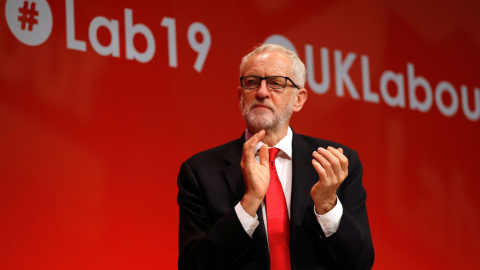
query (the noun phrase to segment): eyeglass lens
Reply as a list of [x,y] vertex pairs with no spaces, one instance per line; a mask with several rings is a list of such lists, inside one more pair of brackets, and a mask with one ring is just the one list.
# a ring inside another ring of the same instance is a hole
[[259,87],[261,83],[262,80],[265,79],[267,83],[268,86],[273,89],[282,89],[286,87],[286,84],[287,80],[285,77],[277,76],[272,76],[264,78],[251,76],[247,76],[242,78],[242,84],[243,88],[248,89],[255,89]]

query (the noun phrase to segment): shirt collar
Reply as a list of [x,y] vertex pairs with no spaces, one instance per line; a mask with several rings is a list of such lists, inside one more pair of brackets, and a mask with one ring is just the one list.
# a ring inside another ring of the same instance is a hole
[[[292,157],[292,147],[293,133],[290,127],[288,127],[287,134],[284,138],[283,138],[274,146],[272,146],[281,150],[279,154],[280,156],[283,152],[290,160]],[[245,139],[246,141],[252,137],[253,135],[246,128],[245,135]],[[258,154],[258,151],[260,148],[264,143],[261,141],[256,145],[255,149],[255,153]]]

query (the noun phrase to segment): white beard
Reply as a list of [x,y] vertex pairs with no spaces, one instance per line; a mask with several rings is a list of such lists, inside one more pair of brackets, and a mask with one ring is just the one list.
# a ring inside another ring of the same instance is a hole
[[[244,102],[244,98],[242,94],[240,101],[240,106],[243,118],[246,123],[248,130],[254,134],[264,129],[267,133],[274,133],[278,128],[282,128],[284,125],[288,125],[290,119],[293,112],[293,107],[294,99],[292,98],[290,102],[287,104],[283,110],[277,110],[271,101],[265,99],[261,101],[255,99],[247,108]],[[261,104],[268,107],[271,110],[263,110],[255,109],[254,106],[258,104]]]

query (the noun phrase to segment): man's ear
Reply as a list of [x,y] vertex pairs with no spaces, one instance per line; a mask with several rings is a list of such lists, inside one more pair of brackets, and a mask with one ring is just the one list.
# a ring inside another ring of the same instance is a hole
[[293,111],[296,112],[300,111],[305,103],[307,99],[308,93],[306,89],[304,88],[297,90],[295,99],[296,99],[293,107]]
[[242,92],[241,86],[238,86],[238,99],[240,100]]

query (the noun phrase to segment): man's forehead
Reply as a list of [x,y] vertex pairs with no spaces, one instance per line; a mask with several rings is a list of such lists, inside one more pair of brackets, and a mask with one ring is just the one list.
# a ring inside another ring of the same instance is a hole
[[290,61],[286,56],[279,52],[273,51],[269,52],[264,52],[257,54],[251,56],[247,61],[247,63],[280,63],[288,65],[290,64]]
[[243,74],[248,76],[249,75],[259,75],[263,74],[272,75],[288,75],[290,68],[290,61],[287,57],[282,54],[278,52],[265,52],[263,53],[257,54],[250,57],[247,61],[244,67]]

